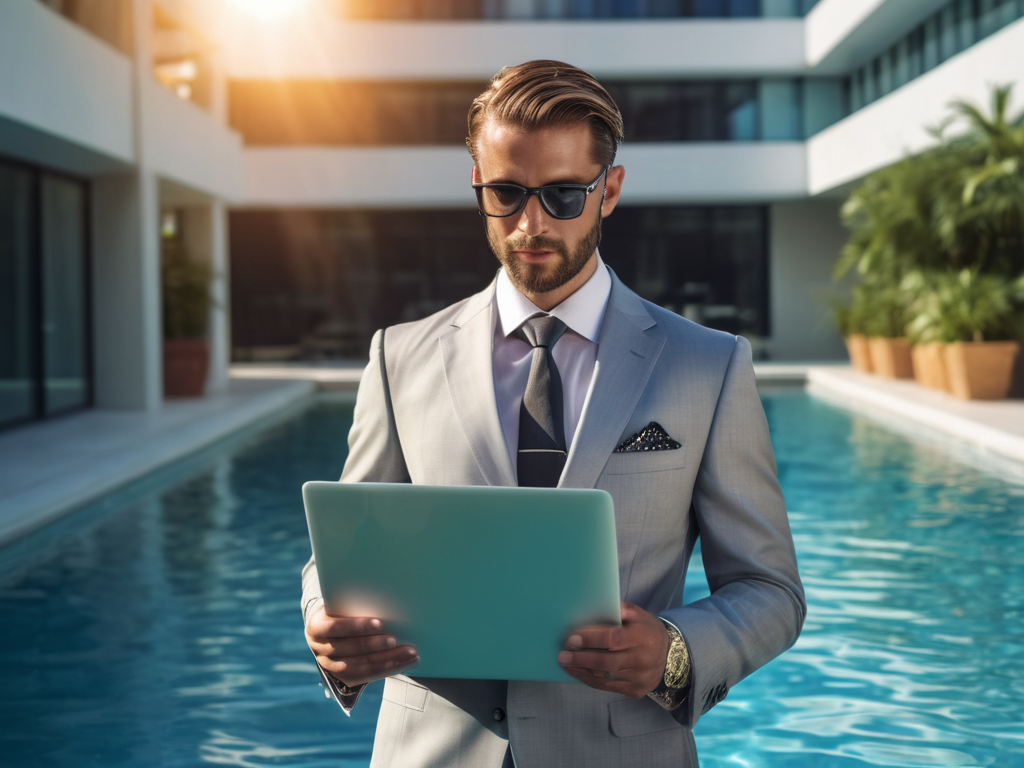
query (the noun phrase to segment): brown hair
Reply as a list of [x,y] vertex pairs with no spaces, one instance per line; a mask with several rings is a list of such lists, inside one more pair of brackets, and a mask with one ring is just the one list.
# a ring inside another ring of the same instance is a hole
[[535,60],[514,66],[506,66],[495,75],[487,89],[475,99],[468,113],[468,135],[466,143],[473,160],[477,162],[476,140],[480,129],[487,120],[492,119],[501,124],[525,130],[589,123],[592,137],[593,160],[604,167],[613,164],[617,148],[623,139],[623,123],[621,113],[607,90],[588,72],[568,64],[550,60]]

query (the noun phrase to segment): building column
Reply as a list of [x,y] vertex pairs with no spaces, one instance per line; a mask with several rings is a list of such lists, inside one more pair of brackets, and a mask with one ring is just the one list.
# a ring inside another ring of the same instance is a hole
[[210,289],[213,300],[208,326],[208,335],[211,351],[210,369],[207,380],[206,390],[207,394],[226,390],[229,380],[230,349],[229,316],[229,296],[227,210],[223,201],[214,199],[206,205],[178,209],[182,215],[182,230],[186,246],[191,257],[209,263],[213,273]]
[[833,321],[830,299],[839,296],[843,291],[832,283],[832,269],[848,236],[839,219],[840,200],[819,199],[779,203],[770,206],[769,242],[771,333],[767,346],[770,360],[796,362],[838,360],[845,358],[845,347]]
[[130,173],[99,177],[92,182],[92,262],[95,404],[100,408],[158,411],[162,402],[162,332],[158,211],[158,183],[154,174],[138,170]]

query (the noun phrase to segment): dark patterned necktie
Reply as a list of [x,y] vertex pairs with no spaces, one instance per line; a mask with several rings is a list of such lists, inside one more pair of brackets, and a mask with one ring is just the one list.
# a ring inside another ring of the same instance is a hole
[[556,487],[566,461],[567,452],[564,434],[563,407],[563,395],[560,377],[552,355],[552,349],[566,329],[565,323],[549,315],[535,315],[524,322],[515,334],[533,347],[531,368],[520,411],[517,469],[519,487]]

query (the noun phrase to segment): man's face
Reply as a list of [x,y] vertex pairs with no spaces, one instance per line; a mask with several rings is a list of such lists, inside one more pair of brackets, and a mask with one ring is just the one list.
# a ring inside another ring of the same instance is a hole
[[[516,287],[542,309],[549,309],[561,302],[590,278],[596,266],[595,251],[601,237],[601,219],[614,209],[621,187],[623,169],[619,166],[610,170],[607,176],[588,197],[583,212],[578,218],[563,220],[553,218],[543,208],[537,195],[531,195],[520,213],[504,218],[487,217],[487,236],[492,249]],[[538,187],[556,183],[591,184],[603,169],[591,156],[592,137],[589,126],[556,127],[526,132],[490,121],[483,126],[477,142],[478,165],[475,170],[475,181],[487,183],[509,182],[528,187]],[[607,194],[601,198],[607,184]]]

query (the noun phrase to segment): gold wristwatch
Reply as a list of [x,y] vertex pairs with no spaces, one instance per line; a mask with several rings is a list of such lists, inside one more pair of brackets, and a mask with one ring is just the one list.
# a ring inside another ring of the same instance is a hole
[[671,710],[675,709],[681,705],[685,699],[688,691],[691,674],[691,661],[688,647],[680,632],[671,622],[661,619],[667,630],[670,638],[670,642],[663,679],[659,686],[652,691],[648,695],[666,709]]

